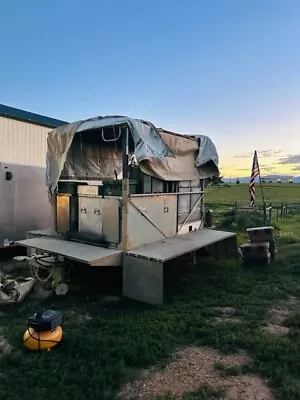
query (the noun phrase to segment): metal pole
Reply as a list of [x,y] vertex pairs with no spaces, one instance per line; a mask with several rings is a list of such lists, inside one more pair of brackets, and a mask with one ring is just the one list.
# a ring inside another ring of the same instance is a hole
[[128,179],[129,171],[128,165],[129,147],[129,130],[127,125],[124,132],[123,128],[122,137],[122,152],[123,156],[122,169],[122,219],[121,230],[122,228],[121,237],[121,246],[124,251],[128,251],[128,208],[129,186],[129,177]]
[[256,157],[259,173],[259,180],[261,191],[262,198],[263,202],[264,218],[264,225],[267,225],[267,219],[266,208],[264,196],[262,182],[261,177],[259,164],[256,150],[255,153],[256,153]]

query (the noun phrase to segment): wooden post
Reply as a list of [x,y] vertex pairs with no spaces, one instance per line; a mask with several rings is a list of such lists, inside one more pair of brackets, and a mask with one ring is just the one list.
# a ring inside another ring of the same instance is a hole
[[263,216],[264,214],[263,221],[265,227],[266,225],[266,221],[267,223],[266,218],[266,204],[264,201],[263,206]]
[[234,214],[235,219],[235,223],[237,226],[238,222],[238,202],[235,202],[234,208],[235,216]]

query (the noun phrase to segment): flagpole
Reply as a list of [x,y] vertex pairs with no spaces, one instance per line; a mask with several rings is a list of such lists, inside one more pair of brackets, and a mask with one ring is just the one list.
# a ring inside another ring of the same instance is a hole
[[266,208],[264,196],[262,182],[260,170],[258,158],[256,149],[255,152],[255,153],[258,166],[259,174],[259,180],[261,191],[262,198],[263,202],[264,220],[265,226],[267,222]]
[[263,189],[261,176],[259,164],[257,153],[257,152],[255,149],[256,158],[258,166],[259,172],[259,180],[261,191],[261,192],[263,203],[265,203]]

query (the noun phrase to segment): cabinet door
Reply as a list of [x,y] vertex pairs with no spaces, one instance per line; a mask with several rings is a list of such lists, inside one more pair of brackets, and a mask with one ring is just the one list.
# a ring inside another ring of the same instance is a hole
[[102,219],[103,203],[103,199],[98,197],[86,197],[82,196],[84,197],[79,197],[79,206],[78,210],[79,216],[79,233],[83,236],[88,238],[101,239],[102,237]]

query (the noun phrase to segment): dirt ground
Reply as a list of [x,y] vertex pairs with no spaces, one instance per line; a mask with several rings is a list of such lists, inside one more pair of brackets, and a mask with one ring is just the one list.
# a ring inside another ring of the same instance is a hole
[[224,389],[225,393],[223,399],[230,400],[273,400],[274,398],[270,390],[258,376],[242,375],[227,377],[222,377],[214,366],[217,364],[226,367],[240,367],[251,362],[251,360],[247,355],[242,353],[233,355],[223,355],[215,350],[208,348],[189,347],[178,351],[176,360],[172,362],[163,370],[154,370],[144,371],[144,378],[126,385],[119,395],[119,400],[153,400],[159,395],[171,395],[180,398],[184,393],[197,390],[203,385],[207,385],[219,389]]

